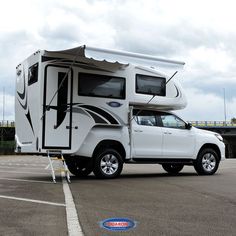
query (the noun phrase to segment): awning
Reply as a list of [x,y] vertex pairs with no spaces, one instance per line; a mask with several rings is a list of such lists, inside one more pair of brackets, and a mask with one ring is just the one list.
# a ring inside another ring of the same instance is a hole
[[154,67],[157,70],[163,72],[171,70],[178,70],[182,69],[185,63],[180,61],[166,59],[153,56],[141,54],[122,51],[113,50],[96,48],[84,45],[74,48],[65,50],[55,51],[45,51],[45,54],[56,55],[58,54],[71,55],[73,61],[73,58],[86,59],[90,60],[94,62],[103,63],[104,65],[108,63],[119,66],[125,66],[129,64],[132,64],[136,66]]

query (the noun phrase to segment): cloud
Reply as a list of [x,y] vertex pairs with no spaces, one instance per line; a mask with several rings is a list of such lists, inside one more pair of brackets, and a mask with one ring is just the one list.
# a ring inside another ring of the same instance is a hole
[[[223,92],[222,90],[222,94],[215,95],[214,93],[206,93],[203,91],[193,88],[185,88],[186,93],[188,101],[188,106],[184,110],[178,111],[176,112],[186,120],[191,121],[224,121],[224,97]],[[230,99],[226,100],[226,112],[227,120],[232,120],[230,119],[236,116],[235,110],[236,104],[236,98],[232,98],[234,99]]]
[[227,103],[232,115],[236,117],[236,112],[234,107],[236,99],[236,70],[235,66],[236,60],[236,31],[233,23],[236,19],[234,10],[235,6],[234,0],[215,1],[212,8],[213,1],[209,0],[190,1],[186,0],[173,1],[169,0],[102,0],[98,1],[92,0],[49,0],[27,0],[17,1],[6,1],[1,4],[0,29],[0,50],[1,54],[0,61],[0,81],[7,89],[6,91],[9,95],[9,99],[13,99],[15,79],[15,66],[38,49],[44,49],[53,50],[70,48],[83,44],[99,47],[124,50],[186,61],[185,71],[182,75],[181,82],[185,88],[189,101],[189,106],[183,113],[194,119],[221,119],[222,111],[221,105],[223,88],[225,88],[227,97]]

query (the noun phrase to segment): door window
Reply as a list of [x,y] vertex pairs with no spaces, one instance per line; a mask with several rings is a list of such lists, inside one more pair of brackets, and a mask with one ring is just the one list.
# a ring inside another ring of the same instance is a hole
[[151,111],[141,111],[135,110],[134,113],[134,118],[138,125],[151,126],[156,126],[157,124],[155,114]]
[[163,126],[163,127],[170,128],[186,129],[186,123],[176,116],[171,114],[163,114],[161,115],[160,115]]

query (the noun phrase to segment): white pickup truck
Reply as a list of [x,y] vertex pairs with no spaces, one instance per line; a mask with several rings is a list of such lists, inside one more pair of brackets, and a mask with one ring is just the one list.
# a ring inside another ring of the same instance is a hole
[[74,157],[68,157],[67,162],[69,170],[74,174],[79,176],[83,176],[87,175],[93,171],[96,176],[100,178],[113,178],[118,176],[121,172],[123,167],[123,163],[146,163],[144,164],[153,163],[161,164],[164,170],[171,174],[177,174],[183,169],[184,165],[192,165],[199,175],[212,175],[217,171],[220,161],[225,160],[225,147],[222,136],[216,133],[198,129],[187,123],[173,113],[151,109],[135,109],[134,107],[129,127],[125,126],[122,128],[101,128],[94,129],[92,133],[85,143],[92,152],[91,158]]

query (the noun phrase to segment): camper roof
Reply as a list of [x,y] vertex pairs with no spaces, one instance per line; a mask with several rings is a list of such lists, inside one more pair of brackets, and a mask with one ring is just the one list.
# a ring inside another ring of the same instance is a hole
[[45,51],[46,54],[52,54],[54,55],[59,54],[70,55],[76,58],[77,57],[98,61],[105,61],[109,63],[116,63],[122,65],[127,65],[129,64],[145,66],[151,67],[155,67],[155,69],[165,68],[174,69],[178,69],[176,70],[182,69],[185,63],[180,61],[172,60],[161,58],[156,57],[154,56],[141,54],[122,51],[113,50],[96,48],[84,45],[74,48],[65,50],[55,51]]

